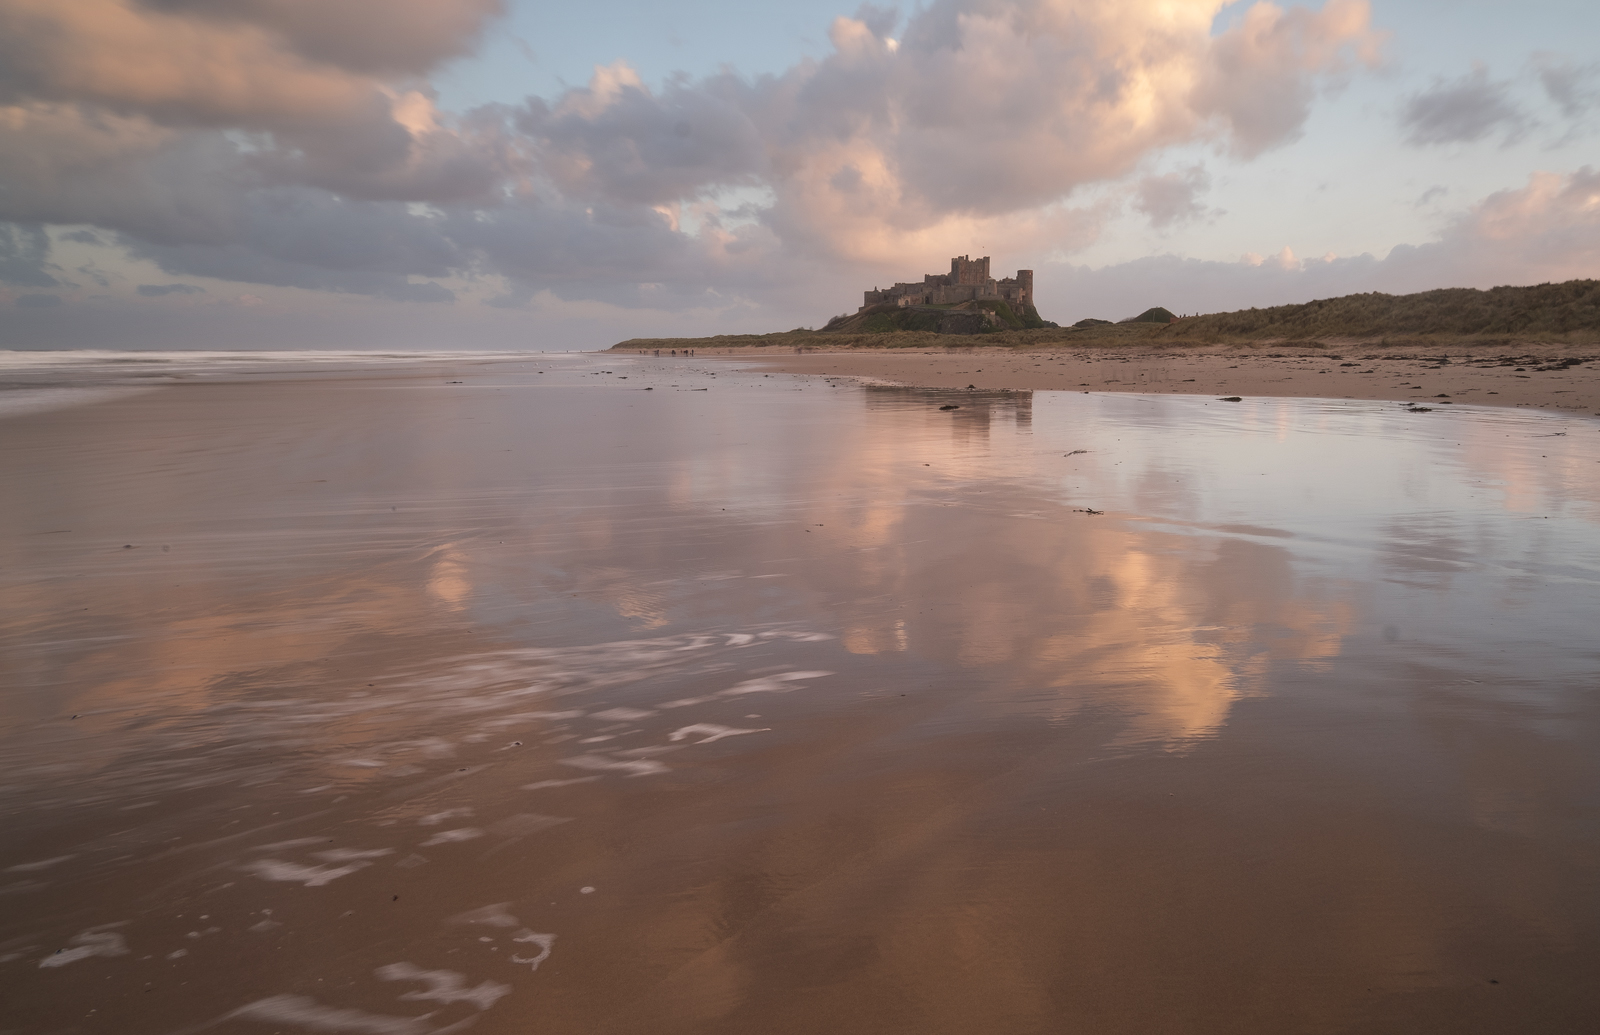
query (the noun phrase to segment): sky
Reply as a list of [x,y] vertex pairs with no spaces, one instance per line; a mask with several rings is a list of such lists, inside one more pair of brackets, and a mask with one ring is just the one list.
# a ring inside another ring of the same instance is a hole
[[997,276],[1033,268],[1040,315],[1064,324],[1086,317],[1120,319],[1157,304],[1187,314],[1373,292],[1600,278],[1600,8],[1590,0],[1332,0],[1304,5],[1212,0],[942,0],[910,6],[841,6],[824,0],[540,3],[494,0],[0,0],[0,348],[339,348],[592,349],[634,336],[692,336],[815,327],[860,305],[862,290],[949,269],[951,255],[991,255]]

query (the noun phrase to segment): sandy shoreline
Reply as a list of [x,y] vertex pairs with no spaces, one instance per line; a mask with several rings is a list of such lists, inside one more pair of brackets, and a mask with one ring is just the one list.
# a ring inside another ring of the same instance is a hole
[[834,351],[771,348],[696,349],[695,357],[758,360],[761,371],[869,378],[917,387],[1160,393],[1390,400],[1428,406],[1466,404],[1532,408],[1600,415],[1600,360],[1592,346],[1533,344],[1506,347],[1416,346],[1388,350],[1365,342],[1318,349],[1292,346],[1187,346],[1183,348],[973,348],[930,350],[850,349]]

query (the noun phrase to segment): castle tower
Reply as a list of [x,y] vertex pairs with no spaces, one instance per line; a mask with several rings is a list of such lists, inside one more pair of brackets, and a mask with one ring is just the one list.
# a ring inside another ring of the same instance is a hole
[[973,261],[969,256],[952,257],[951,264],[950,283],[954,285],[967,285],[984,286],[990,278],[990,257],[986,256]]
[[1029,269],[1017,270],[1016,279],[1018,283],[1018,300],[1021,305],[1027,307],[1034,307],[1033,278],[1033,270]]

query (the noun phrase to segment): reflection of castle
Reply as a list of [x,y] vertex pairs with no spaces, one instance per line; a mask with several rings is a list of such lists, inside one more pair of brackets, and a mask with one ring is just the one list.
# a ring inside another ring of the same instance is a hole
[[877,304],[889,304],[902,306],[958,303],[973,300],[999,300],[1007,302],[1012,308],[1024,310],[1033,307],[1033,270],[1019,270],[1015,277],[996,281],[990,275],[990,256],[974,260],[967,256],[951,258],[950,274],[927,274],[921,283],[897,283],[889,289],[873,289],[865,292],[863,309]]
[[[948,414],[948,422],[955,440],[963,442],[988,440],[993,423],[1009,421],[1018,433],[1032,433],[1033,392],[1006,389],[980,391],[972,390],[957,392],[888,385],[866,385],[863,397],[869,411],[897,411],[912,410],[926,414],[932,403],[953,402],[958,405]],[[942,423],[947,415],[940,412],[939,418]]]

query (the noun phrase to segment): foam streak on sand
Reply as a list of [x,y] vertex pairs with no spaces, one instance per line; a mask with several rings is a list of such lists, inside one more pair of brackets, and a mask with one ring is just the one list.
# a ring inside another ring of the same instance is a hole
[[73,936],[70,942],[71,948],[61,949],[39,961],[39,968],[55,968],[93,957],[112,957],[128,955],[129,951],[123,936],[112,928],[123,926],[120,922],[94,927]]
[[411,981],[423,983],[426,988],[401,994],[401,1000],[428,1000],[448,1004],[456,1002],[468,1002],[480,1010],[488,1010],[500,999],[512,991],[511,986],[491,981],[485,981],[474,987],[468,988],[462,974],[445,970],[426,970],[410,963],[403,962],[381,966],[375,972],[380,979],[388,981]]
[[312,1032],[353,1032],[359,1035],[447,1035],[470,1025],[470,1018],[442,1027],[433,1025],[429,1015],[418,1017],[403,1017],[372,1014],[359,1010],[326,1006],[307,996],[284,994],[255,1001],[230,1013],[217,1022],[239,1019],[282,1025],[290,1025]]
[[362,870],[372,864],[364,861],[351,863],[344,866],[306,866],[275,859],[262,859],[251,862],[240,868],[267,881],[299,883],[307,887],[321,887],[337,879]]

